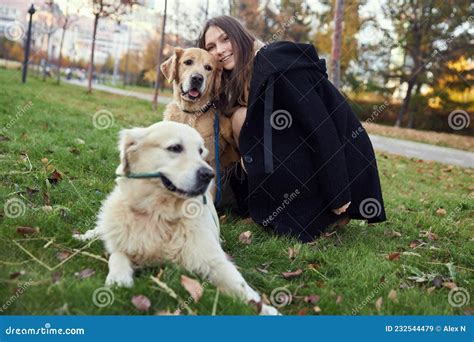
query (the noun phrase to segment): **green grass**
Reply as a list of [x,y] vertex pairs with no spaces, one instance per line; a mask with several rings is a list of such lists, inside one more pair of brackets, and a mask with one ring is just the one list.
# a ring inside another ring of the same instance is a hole
[[[27,85],[21,85],[19,71],[0,70],[0,126],[3,130],[0,140],[0,204],[3,209],[7,201],[16,198],[25,204],[24,214],[12,219],[0,210],[0,310],[5,303],[2,314],[153,314],[161,310],[173,310],[181,305],[150,280],[162,270],[161,279],[185,301],[189,296],[179,282],[182,274],[198,278],[167,262],[160,266],[145,268],[137,272],[133,289],[113,289],[114,303],[101,308],[92,303],[94,290],[103,286],[107,272],[106,257],[102,243],[97,240],[89,245],[73,240],[72,233],[76,230],[83,232],[92,228],[101,202],[114,186],[114,172],[118,162],[117,133],[120,128],[152,124],[160,119],[145,101],[98,92],[88,96],[83,88],[63,84],[59,86],[30,78]],[[376,225],[368,225],[361,221],[353,221],[344,229],[329,234],[310,244],[300,244],[291,239],[274,237],[257,226],[227,215],[221,226],[223,245],[250,284],[269,298],[274,289],[284,287],[293,295],[292,302],[280,309],[283,314],[315,314],[314,306],[318,306],[321,314],[350,315],[356,308],[358,314],[411,314],[430,315],[463,314],[470,304],[457,308],[448,303],[449,289],[444,287],[429,291],[435,275],[455,283],[472,294],[473,274],[472,202],[466,197],[472,189],[472,170],[419,161],[378,153],[378,160],[389,221]],[[247,304],[217,292],[215,287],[207,285],[199,303],[189,301],[189,306],[198,314],[211,314],[216,304],[216,314],[255,314]],[[114,117],[114,125],[101,131],[93,126],[93,114],[100,110],[109,110]],[[148,312],[138,311],[131,302],[132,297],[139,294],[147,296],[152,304]],[[82,248],[81,252],[53,270],[59,263],[57,252],[73,252]],[[19,226],[39,227],[39,233],[25,237],[16,232]],[[249,246],[239,242],[239,234],[248,230],[253,232],[253,241]],[[303,269],[302,275],[292,280],[283,279],[281,272]],[[96,274],[81,280],[74,274],[86,268],[92,268]],[[48,181],[54,168],[62,173],[64,177],[54,185]],[[291,261],[288,256],[288,247],[299,249],[299,254]],[[319,301],[313,304],[305,302],[304,296],[319,295]],[[422,231],[430,231],[438,237],[433,241],[420,235]],[[427,277],[428,281],[416,283],[408,278],[415,275]],[[389,261],[386,256],[393,252],[401,252],[400,259]],[[409,245],[415,238],[425,243],[413,250]],[[437,208],[444,208],[448,214],[443,217],[436,216]],[[396,301],[389,300],[388,295],[393,288],[397,293]],[[272,263],[267,268],[268,274],[257,271],[265,263]],[[28,110],[20,110],[29,100],[32,104]],[[382,303],[378,311],[375,303],[381,296]],[[22,294],[14,295],[18,287],[24,289]]]

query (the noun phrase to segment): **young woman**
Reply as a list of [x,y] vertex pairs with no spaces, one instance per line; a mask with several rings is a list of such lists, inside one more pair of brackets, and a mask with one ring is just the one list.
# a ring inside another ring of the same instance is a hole
[[226,115],[232,116],[233,133],[241,154],[247,175],[248,191],[244,197],[253,220],[281,234],[294,236],[303,241],[311,241],[328,226],[356,219],[364,219],[372,223],[386,220],[374,151],[367,134],[345,99],[327,79],[325,60],[319,59],[313,45],[287,42],[277,42],[265,46],[253,36],[234,18],[227,16],[220,16],[207,21],[199,39],[199,47],[207,50],[219,60],[223,68],[222,90],[217,107]]

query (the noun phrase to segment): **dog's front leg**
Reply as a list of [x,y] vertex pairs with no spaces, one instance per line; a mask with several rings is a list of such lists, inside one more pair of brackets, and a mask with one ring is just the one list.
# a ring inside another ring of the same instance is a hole
[[[208,243],[213,240],[210,236],[205,245],[201,248],[194,246],[192,252],[186,256],[187,261],[185,267],[189,270],[208,278],[210,282],[222,291],[226,293],[240,298],[248,303],[255,303],[260,310],[259,313],[262,315],[278,315],[279,313],[275,308],[262,303],[260,295],[250,287],[232,262],[229,261],[219,245],[211,246]],[[203,251],[196,256],[196,250]]]
[[109,271],[108,275],[106,279],[106,286],[111,286],[115,285],[123,287],[133,287],[133,270],[132,265],[130,260],[124,253],[118,252],[113,252],[110,256],[108,264],[109,266]]

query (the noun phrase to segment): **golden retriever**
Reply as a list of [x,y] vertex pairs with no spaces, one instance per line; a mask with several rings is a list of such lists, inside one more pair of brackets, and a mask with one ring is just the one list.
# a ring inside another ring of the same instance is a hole
[[[176,48],[173,55],[160,66],[162,72],[168,81],[173,82],[173,95],[174,101],[167,105],[164,115],[164,120],[174,121],[190,125],[196,129],[204,139],[205,145],[209,152],[206,160],[216,171],[216,162],[214,136],[214,121],[215,109],[212,105],[213,101],[218,97],[222,70],[213,56],[205,50],[197,48],[190,48],[186,49]],[[223,115],[219,115],[219,149],[220,169],[223,170],[233,162],[239,161],[240,157],[233,137],[231,119]]]
[[82,241],[95,237],[102,239],[109,254],[109,272],[105,282],[107,286],[115,285],[129,287],[133,285],[133,266],[151,264],[165,260],[177,263],[190,272],[194,272],[206,278],[222,291],[249,302],[257,303],[261,315],[279,314],[275,308],[261,303],[261,296],[249,286],[235,266],[229,261],[220,244],[218,217],[211,198],[209,185],[215,173],[205,161],[207,151],[203,139],[196,130],[184,124],[172,122],[160,122],[146,128],[123,129],[120,133],[120,141],[119,145],[121,162],[116,171],[119,176],[116,180],[116,187],[103,203],[98,218],[96,228],[76,237]]

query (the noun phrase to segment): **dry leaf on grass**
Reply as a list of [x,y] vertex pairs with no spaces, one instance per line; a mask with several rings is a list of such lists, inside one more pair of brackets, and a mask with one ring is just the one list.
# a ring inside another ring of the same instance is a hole
[[389,299],[394,302],[397,301],[397,294],[396,290],[392,289],[392,291],[391,289],[388,295],[388,299]]
[[303,271],[302,269],[298,269],[294,271],[284,272],[282,272],[282,276],[286,279],[290,279],[295,278],[299,276],[303,273]]
[[319,306],[315,306],[313,309],[316,314],[322,313],[321,312],[321,308]]
[[383,303],[383,299],[384,298],[380,297],[376,300],[375,304],[375,308],[376,308],[379,313],[380,311]]
[[250,244],[252,241],[252,232],[250,231],[245,231],[239,235],[239,241],[244,244]]
[[288,250],[288,255],[289,259],[293,260],[298,256],[299,252],[299,248],[296,247],[292,248],[294,247],[289,247]]
[[336,304],[338,304],[342,303],[343,299],[344,298],[340,295],[338,295],[336,299]]
[[60,261],[62,261],[68,258],[71,254],[70,252],[66,251],[61,251],[56,254],[57,259]]
[[388,255],[388,260],[392,261],[399,260],[400,258],[400,253],[398,252],[393,252]]
[[12,273],[9,275],[9,279],[15,279],[22,275],[26,274],[27,273],[23,270],[20,271]]
[[459,288],[457,286],[454,282],[444,282],[442,283],[443,287],[450,289],[455,289]]
[[320,297],[321,296],[312,294],[313,295],[305,296],[304,298],[304,302],[311,304],[315,304],[320,301]]
[[29,235],[33,235],[34,234],[39,233],[39,229],[38,227],[34,227],[20,226],[21,227],[17,227],[16,232],[25,236]]
[[438,208],[436,211],[436,215],[440,217],[442,217],[446,216],[447,212],[444,208]]
[[202,296],[203,292],[203,288],[200,283],[196,280],[188,277],[185,275],[181,275],[181,283],[182,285],[191,296],[195,302],[198,302]]
[[94,270],[90,268],[87,268],[79,272],[74,273],[76,274],[74,275],[80,278],[80,279],[84,279],[90,277],[95,274],[95,270]]
[[132,297],[132,303],[137,309],[142,311],[146,311],[150,308],[151,304],[150,300],[145,296],[143,295],[137,295]]

